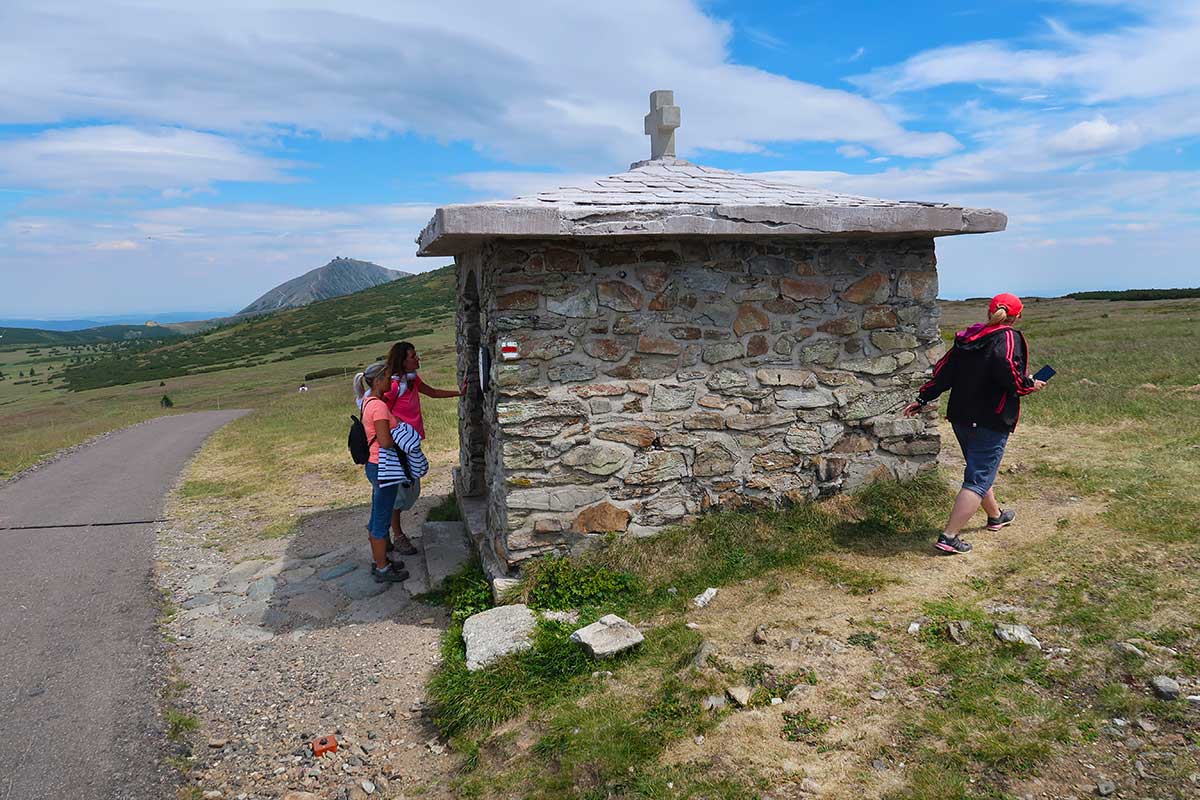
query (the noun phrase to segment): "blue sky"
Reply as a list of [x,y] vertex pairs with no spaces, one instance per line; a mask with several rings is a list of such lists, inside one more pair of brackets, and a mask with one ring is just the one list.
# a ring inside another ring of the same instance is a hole
[[0,316],[56,316],[240,308],[264,290],[341,254],[415,272],[444,264],[446,259],[417,259],[412,240],[438,204],[509,197],[618,171],[649,153],[640,123],[651,88],[673,88],[684,119],[677,136],[681,156],[697,162],[855,194],[999,208],[1010,216],[1003,234],[938,240],[942,294],[951,298],[996,293],[1055,294],[1076,289],[1200,285],[1200,2],[791,2],[664,2],[381,3],[376,0],[218,0],[200,7],[184,2],[7,0],[0,9]]

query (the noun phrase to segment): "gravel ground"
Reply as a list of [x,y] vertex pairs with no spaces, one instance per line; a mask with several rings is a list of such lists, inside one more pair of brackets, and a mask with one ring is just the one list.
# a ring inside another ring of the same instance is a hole
[[[200,727],[176,745],[177,762],[205,798],[281,798],[290,791],[310,792],[317,798],[398,797],[415,792],[430,798],[451,797],[446,781],[458,764],[424,714],[423,686],[438,660],[439,639],[449,620],[446,611],[411,599],[426,588],[421,555],[405,559],[413,577],[403,585],[380,585],[371,580],[363,510],[324,512],[307,518],[294,537],[254,542],[229,555],[204,547],[204,523],[191,530],[168,526],[160,530],[158,558],[159,583],[169,591],[178,612],[165,629],[176,640],[172,653],[178,680],[187,683],[168,704],[200,719]],[[404,519],[411,536],[431,505],[449,488],[429,486],[424,500]],[[308,743],[332,733],[339,741],[338,753],[314,759]]]

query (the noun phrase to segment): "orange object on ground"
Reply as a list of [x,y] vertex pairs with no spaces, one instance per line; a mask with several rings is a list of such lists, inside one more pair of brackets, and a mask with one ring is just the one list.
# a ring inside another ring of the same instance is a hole
[[311,744],[313,755],[315,757],[319,757],[326,753],[336,752],[338,748],[338,743],[335,735],[329,735],[316,738]]

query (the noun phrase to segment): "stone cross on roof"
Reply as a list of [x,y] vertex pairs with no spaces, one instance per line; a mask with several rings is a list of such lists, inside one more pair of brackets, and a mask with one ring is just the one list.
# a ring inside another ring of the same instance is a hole
[[651,159],[675,158],[675,130],[680,126],[681,116],[679,107],[673,104],[673,90],[657,90],[650,93],[650,113],[644,117],[645,133],[651,137]]

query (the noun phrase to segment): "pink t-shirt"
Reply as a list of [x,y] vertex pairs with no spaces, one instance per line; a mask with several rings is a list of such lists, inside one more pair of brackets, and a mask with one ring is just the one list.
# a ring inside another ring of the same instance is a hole
[[384,398],[389,404],[391,412],[397,420],[407,423],[415,429],[423,441],[425,437],[420,402],[419,388],[422,379],[418,376],[409,381],[405,394],[398,396],[399,380],[393,380],[391,390],[384,394]]
[[396,420],[388,410],[386,402],[378,398],[368,397],[364,403],[362,411],[362,420],[367,436],[370,449],[369,463],[379,464],[379,444],[377,439],[375,422],[381,419],[386,420],[389,432],[396,424]]

